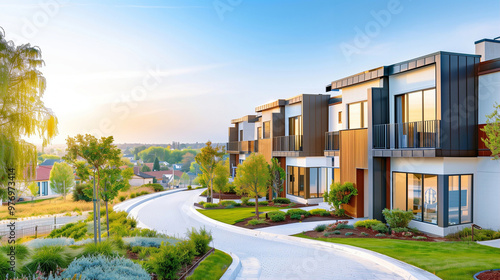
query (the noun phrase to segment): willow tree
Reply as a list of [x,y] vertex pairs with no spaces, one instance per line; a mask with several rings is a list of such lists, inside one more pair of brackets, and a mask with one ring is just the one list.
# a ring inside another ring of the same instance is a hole
[[15,169],[16,180],[25,180],[33,178],[37,161],[36,146],[22,139],[30,137],[39,137],[43,142],[43,146],[47,145],[57,133],[57,119],[52,111],[45,106],[42,100],[46,87],[46,81],[40,69],[44,64],[40,48],[28,44],[16,45],[11,41],[6,41],[4,31],[0,27],[0,187],[0,195],[5,197],[8,180],[8,169]]
[[79,134],[73,138],[69,136],[66,140],[67,144],[65,160],[71,163],[76,167],[78,173],[78,159],[84,159],[93,171],[94,187],[93,193],[94,231],[94,242],[97,243],[97,230],[99,233],[99,243],[100,241],[101,234],[100,227],[100,195],[101,180],[104,174],[101,174],[102,170],[107,166],[112,165],[119,166],[121,152],[113,142],[113,136],[97,138],[89,134],[83,135]]

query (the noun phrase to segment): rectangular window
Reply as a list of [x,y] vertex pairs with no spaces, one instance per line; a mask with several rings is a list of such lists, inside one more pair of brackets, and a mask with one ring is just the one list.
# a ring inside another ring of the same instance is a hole
[[409,210],[412,210],[414,215],[414,219],[418,220],[422,220],[422,174],[412,174],[408,173],[408,206]]
[[257,139],[262,139],[262,127],[257,127]]
[[268,121],[263,123],[263,138],[266,139],[270,138],[270,121]]
[[437,175],[424,175],[424,215],[423,220],[430,223],[437,224],[437,206],[438,200]]
[[240,130],[240,137],[239,141],[243,141],[243,130]]
[[459,224],[468,223],[472,222],[472,175],[456,175],[448,177],[448,197],[449,201],[448,208],[448,225],[454,225]]
[[418,91],[396,96],[396,123],[406,123],[415,122],[430,121],[438,119],[437,113],[436,94],[435,88],[422,91]]
[[[328,175],[330,171],[330,168],[317,167],[307,168],[302,167],[288,166],[287,169],[287,194],[288,194],[308,199],[311,198],[322,198],[323,194],[327,189],[329,187],[328,182]],[[332,169],[335,170],[340,170],[338,169]]]
[[367,102],[365,101],[363,102],[353,103],[348,105],[348,128],[351,129],[367,128],[368,122],[367,106]]
[[406,210],[407,208],[406,199],[407,195],[406,192],[407,178],[407,174],[405,173],[393,173],[393,208],[395,209]]
[[338,114],[338,124],[342,124],[342,111],[339,111]]
[[318,168],[310,168],[309,171],[309,197],[314,198],[318,197]]

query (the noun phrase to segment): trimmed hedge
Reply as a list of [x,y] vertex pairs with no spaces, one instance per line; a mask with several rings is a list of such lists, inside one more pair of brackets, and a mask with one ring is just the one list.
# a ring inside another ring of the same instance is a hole
[[354,227],[359,227],[370,228],[375,225],[382,224],[382,222],[378,220],[374,219],[366,219],[368,220],[364,220],[355,222]]
[[305,215],[303,216],[307,217],[309,216],[309,212],[305,210],[301,209],[289,209],[286,214],[290,216],[295,215]]
[[219,204],[213,203],[204,203],[203,206],[205,209],[210,208],[215,208],[219,207]]
[[285,219],[285,213],[281,211],[272,211],[268,213],[267,212],[268,217],[272,220],[270,221],[277,222],[284,221]]
[[291,203],[290,199],[281,197],[278,197],[274,199],[273,200],[274,203],[285,204],[289,204]]

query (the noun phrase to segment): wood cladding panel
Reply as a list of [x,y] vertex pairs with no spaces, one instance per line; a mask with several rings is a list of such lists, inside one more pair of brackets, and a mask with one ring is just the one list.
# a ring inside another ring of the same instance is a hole
[[[347,182],[352,182],[358,190],[358,192],[363,191],[359,189],[356,183],[357,181],[357,169],[368,169],[368,129],[357,129],[355,130],[344,130],[340,131],[340,144],[342,148],[340,150],[340,156],[342,159],[340,162],[340,180],[342,183]],[[362,217],[364,216],[362,204],[364,205],[363,197],[358,195],[353,198],[349,204],[344,206],[344,208],[348,214],[357,217]]]
[[260,154],[263,154],[267,162],[269,163],[271,162],[272,154],[272,139],[270,138],[268,139],[261,139],[258,141],[259,145],[258,150]]
[[238,141],[238,131],[236,127],[229,127],[228,134],[229,142],[234,142]]
[[329,96],[325,95],[303,95],[302,100],[303,149],[304,156],[323,156],[325,147],[324,138],[325,133],[328,131],[328,108]]

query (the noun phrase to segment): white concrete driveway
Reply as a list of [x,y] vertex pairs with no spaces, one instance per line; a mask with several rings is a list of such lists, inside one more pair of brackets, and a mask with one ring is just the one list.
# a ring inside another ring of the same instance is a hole
[[[370,258],[371,252],[359,252],[348,245],[345,249],[334,248],[326,242],[319,242],[281,235],[276,235],[229,226],[200,216],[194,212],[192,208],[193,202],[200,200],[198,196],[203,190],[195,190],[174,193],[148,201],[136,207],[133,212],[142,225],[175,236],[184,237],[187,229],[204,227],[212,232],[214,239],[214,247],[236,254],[241,259],[242,267],[237,279],[372,279],[435,279],[432,274],[387,257],[391,265],[387,265],[387,261],[376,257]],[[407,274],[405,269],[411,270],[414,274]]]

